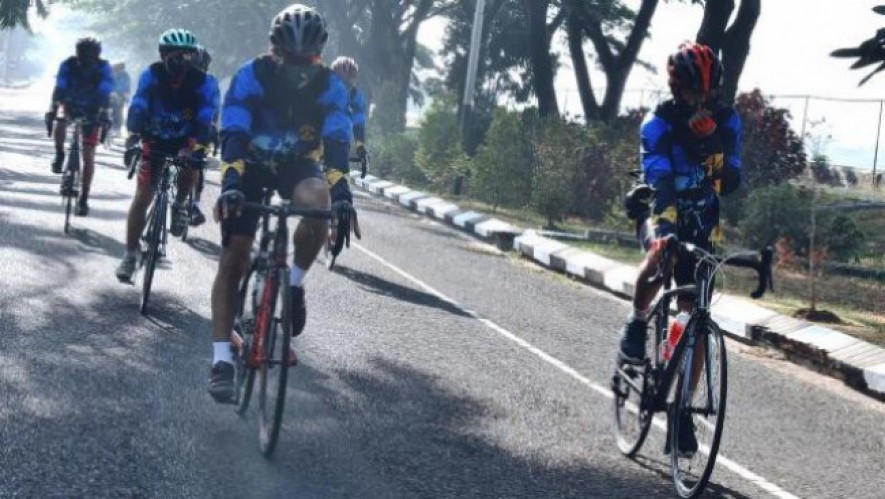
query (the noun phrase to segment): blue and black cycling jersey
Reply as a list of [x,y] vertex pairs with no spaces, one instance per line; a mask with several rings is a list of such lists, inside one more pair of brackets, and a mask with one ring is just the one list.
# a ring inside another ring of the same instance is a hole
[[130,133],[143,135],[150,138],[163,139],[193,138],[200,144],[208,144],[210,126],[217,112],[219,95],[217,79],[196,69],[189,70],[179,77],[172,76],[162,63],[157,62],[146,69],[140,77],[137,90],[131,101],[127,119],[127,127]]
[[352,87],[349,92],[349,107],[351,118],[353,122],[353,132],[354,138],[357,144],[362,145],[365,141],[366,117],[366,102],[362,91],[356,87]]
[[741,174],[742,125],[740,117],[733,107],[719,106],[711,114],[717,126],[712,136],[702,139],[695,136],[687,124],[695,110],[669,99],[647,116],[641,128],[641,156],[645,180],[655,188],[656,194],[652,209],[653,220],[662,234],[678,230],[683,238],[687,234],[698,242],[709,240],[719,222],[719,195],[729,193],[739,186]]
[[100,59],[93,64],[83,64],[77,57],[70,57],[61,63],[59,67],[52,99],[54,103],[61,102],[72,111],[93,115],[100,109],[109,107],[109,97],[114,87],[114,80],[111,68],[107,61]]
[[122,96],[130,94],[131,90],[131,79],[127,71],[122,70],[114,73],[114,78],[115,82],[114,91]]
[[237,71],[225,96],[222,111],[222,160],[229,164],[241,161],[246,163],[265,164],[289,163],[293,159],[310,159],[318,161],[321,155],[328,166],[346,173],[349,165],[348,159],[352,130],[347,87],[337,75],[322,64],[303,66],[280,65],[268,54],[248,62]]

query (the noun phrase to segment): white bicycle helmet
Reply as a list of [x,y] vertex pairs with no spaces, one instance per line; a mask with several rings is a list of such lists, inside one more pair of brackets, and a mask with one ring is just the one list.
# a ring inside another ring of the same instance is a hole
[[313,8],[300,4],[293,4],[276,15],[272,22],[269,38],[273,47],[283,52],[298,55],[319,55],[328,39],[328,33],[325,19]]

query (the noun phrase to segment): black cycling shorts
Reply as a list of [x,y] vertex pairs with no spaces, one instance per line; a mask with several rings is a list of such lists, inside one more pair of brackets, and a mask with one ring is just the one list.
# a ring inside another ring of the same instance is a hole
[[[284,199],[292,199],[296,186],[306,179],[313,178],[325,180],[320,164],[309,160],[304,160],[291,167],[281,167],[275,172],[269,169],[254,165],[247,167],[241,180],[240,188],[248,202],[261,202],[262,194],[264,188],[274,189],[279,196]],[[221,224],[222,236],[222,246],[227,247],[231,235],[243,235],[252,237],[256,234],[260,214],[256,211],[247,209],[239,216],[230,218]]]
[[[693,284],[695,283],[695,270],[697,263],[697,258],[693,255],[685,255],[681,258],[677,258],[673,273],[673,278],[678,286]],[[643,249],[647,252],[657,237],[651,219],[647,218],[644,222],[640,223],[638,227],[638,237]],[[689,234],[680,233],[677,229],[677,236],[680,241],[694,244],[701,248],[711,252],[713,251],[713,244],[709,239],[701,240],[696,240]]]
[[156,190],[158,186],[161,172],[164,165],[166,156],[178,156],[182,150],[188,149],[189,145],[189,141],[187,137],[172,139],[146,139],[142,141],[142,162],[138,177],[138,184],[144,186],[149,186],[152,191]]

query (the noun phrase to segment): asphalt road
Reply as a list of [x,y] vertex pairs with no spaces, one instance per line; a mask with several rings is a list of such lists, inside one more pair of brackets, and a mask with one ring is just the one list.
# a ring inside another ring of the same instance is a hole
[[[122,252],[126,212],[135,185],[127,179],[117,151],[100,151],[90,217],[74,219],[74,233],[64,236],[57,177],[48,172],[52,146],[42,130],[37,107],[29,113],[13,91],[0,91],[0,496],[34,497],[514,497],[648,497],[673,495],[661,431],[655,427],[638,460],[622,458],[613,440],[611,401],[606,395],[619,326],[628,309],[624,301],[561,278],[391,204],[362,196],[357,199],[365,239],[341,257],[336,273],[317,265],[307,279],[309,325],[296,341],[301,363],[292,373],[281,442],[272,462],[259,455],[255,416],[239,419],[230,407],[214,405],[205,390],[211,357],[209,291],[220,248],[217,226],[210,222],[191,233],[191,242],[172,241],[167,260],[156,275],[150,317],[138,314],[138,289],[118,283],[112,273]],[[721,458],[710,485],[711,497],[883,497],[885,489],[885,406],[821,376],[755,349],[730,342],[729,402]],[[207,201],[216,198],[218,173],[212,171]]]

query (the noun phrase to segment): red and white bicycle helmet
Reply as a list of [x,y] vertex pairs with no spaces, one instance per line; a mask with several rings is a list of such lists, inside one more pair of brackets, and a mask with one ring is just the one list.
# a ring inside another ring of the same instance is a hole
[[345,82],[351,82],[355,80],[359,71],[359,67],[357,63],[352,57],[341,56],[336,58],[331,65],[331,69],[341,77]]
[[712,91],[717,91],[721,88],[723,79],[723,71],[721,62],[714,52],[709,46],[692,42],[686,42],[681,44],[677,52],[669,56],[667,66],[669,77],[669,84],[675,96],[679,89],[687,89],[707,95]]

